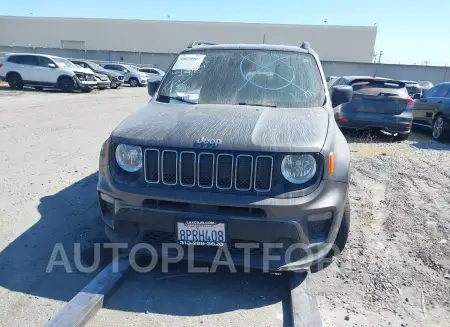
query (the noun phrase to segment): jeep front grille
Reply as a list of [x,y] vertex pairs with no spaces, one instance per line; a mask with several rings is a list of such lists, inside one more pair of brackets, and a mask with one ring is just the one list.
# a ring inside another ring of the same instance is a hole
[[245,154],[236,155],[229,153],[214,153],[200,150],[198,151],[187,151],[161,150],[160,149],[146,149],[144,159],[145,179],[147,183],[154,184],[162,184],[170,186],[180,186],[184,188],[188,188],[197,187],[203,189],[236,190],[243,191],[270,192],[272,185],[273,157],[265,155],[256,156]]

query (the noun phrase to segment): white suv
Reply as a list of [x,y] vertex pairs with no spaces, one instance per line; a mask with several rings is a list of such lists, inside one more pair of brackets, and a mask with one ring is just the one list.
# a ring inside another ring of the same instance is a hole
[[76,65],[64,58],[54,56],[38,54],[8,54],[4,59],[3,64],[0,65],[0,78],[6,81],[12,89],[23,89],[24,86],[31,86],[39,90],[43,88],[58,88],[65,92],[71,92],[78,89],[88,92],[97,85],[94,73],[89,69],[83,68]]

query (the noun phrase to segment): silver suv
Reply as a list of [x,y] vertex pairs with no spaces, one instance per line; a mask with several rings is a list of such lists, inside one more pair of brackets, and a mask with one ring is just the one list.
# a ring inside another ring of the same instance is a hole
[[144,73],[140,72],[131,65],[121,64],[114,63],[114,64],[109,63],[105,63],[100,66],[106,69],[113,70],[122,73],[124,76],[124,83],[126,83],[133,87],[140,86],[146,86],[148,82],[148,75]]

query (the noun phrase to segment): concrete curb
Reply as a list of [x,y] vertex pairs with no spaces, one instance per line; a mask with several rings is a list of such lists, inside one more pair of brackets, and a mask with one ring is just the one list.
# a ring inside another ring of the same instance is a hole
[[309,273],[291,273],[288,279],[291,301],[292,323],[293,327],[323,327],[322,322],[317,301],[309,286],[308,279]]
[[116,258],[106,267],[73,298],[63,307],[55,315],[45,326],[48,327],[75,327],[83,326],[97,311],[103,307],[104,297],[113,287],[126,273],[130,266],[128,258]]

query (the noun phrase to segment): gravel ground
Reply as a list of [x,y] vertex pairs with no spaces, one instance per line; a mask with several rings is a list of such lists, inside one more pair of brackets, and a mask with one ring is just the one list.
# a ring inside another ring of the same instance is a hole
[[314,276],[315,288],[318,295],[326,326],[450,326],[450,147],[431,140],[426,132],[415,132],[407,142],[393,143],[387,138],[375,139],[366,136],[348,135],[352,152],[351,171],[351,205],[352,223],[350,239],[347,248],[334,264]]
[[[59,266],[51,273],[44,272],[54,245],[61,241],[69,258],[73,257],[73,243],[102,240],[102,227],[95,196],[96,173],[100,146],[115,126],[128,115],[149,101],[144,88],[127,88],[82,94],[64,94],[57,92],[12,92],[0,85],[0,195],[0,322],[0,326],[41,326],[66,302],[70,300],[94,275],[75,272],[68,274]],[[351,191],[352,223],[350,239],[345,252],[328,267],[312,275],[312,287],[316,293],[325,326],[450,326],[450,246],[449,242],[450,210],[450,146],[431,141],[427,133],[415,132],[408,142],[394,143],[387,139],[348,134],[352,153]],[[150,325],[167,326],[282,326],[285,293],[282,280],[277,276],[255,273],[251,275],[219,273],[208,276],[186,276],[182,267],[166,276],[156,272],[145,275],[131,273],[88,326]]]

